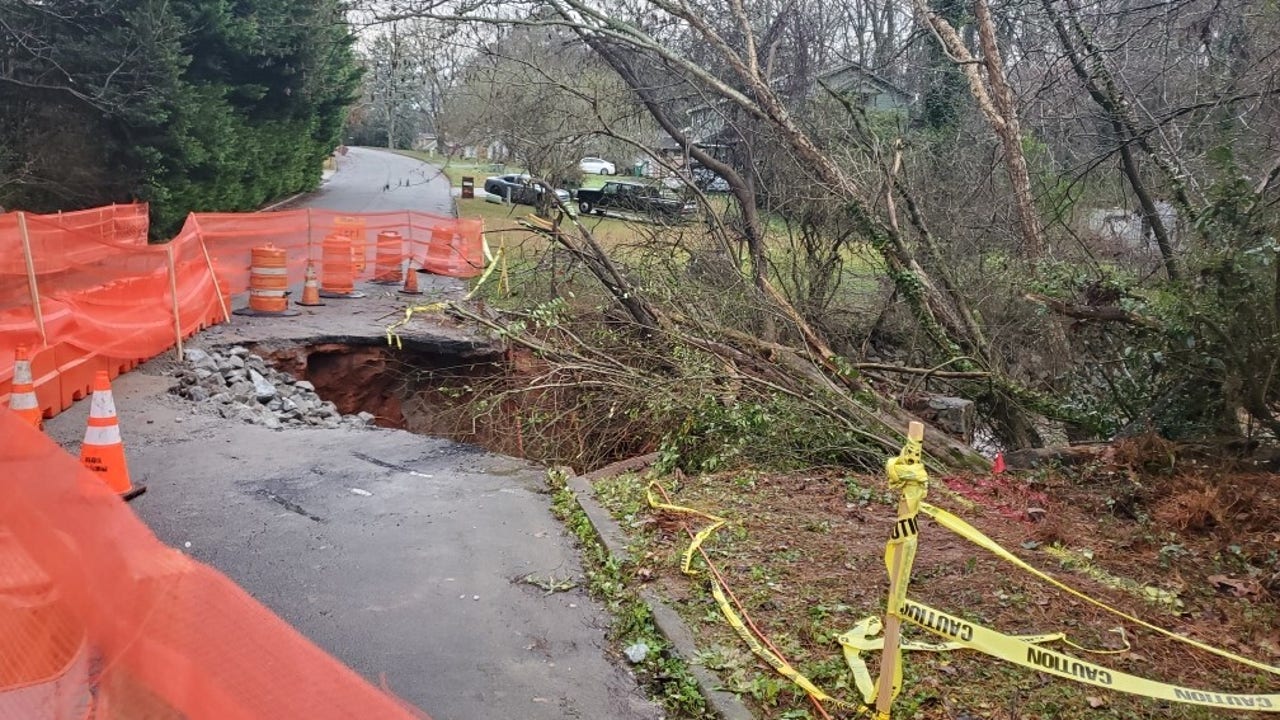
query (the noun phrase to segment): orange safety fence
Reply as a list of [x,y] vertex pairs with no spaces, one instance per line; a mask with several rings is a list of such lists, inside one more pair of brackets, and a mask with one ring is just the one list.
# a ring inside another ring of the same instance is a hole
[[274,720],[282,718],[396,720],[426,716],[373,686],[314,645],[220,573],[161,543],[112,490],[49,439],[6,409],[0,413],[0,568],[0,718],[39,718],[43,720]]
[[[332,234],[346,234],[352,238],[356,279],[373,279],[376,269],[377,235],[382,232],[397,232],[404,238],[403,257],[437,274],[463,278],[477,277],[485,268],[482,247],[483,221],[478,219],[456,219],[434,214],[408,211],[354,214],[318,209],[304,209],[267,213],[195,213],[192,220],[210,253],[219,279],[233,293],[246,292],[249,287],[249,257],[253,247],[269,243],[287,251],[289,283],[302,283],[308,259],[320,264],[323,239]],[[432,257],[440,258],[434,265],[429,262]]]
[[319,262],[324,238],[337,233],[352,237],[354,278],[371,279],[376,271],[377,234],[390,230],[402,235],[401,259],[438,274],[468,279],[483,272],[482,222],[408,211],[354,214],[315,209],[254,213],[203,213],[190,215],[180,233],[167,244],[147,245],[147,206],[119,205],[71,213],[40,215],[17,212],[0,214],[0,407],[7,407],[16,348],[24,344],[31,350],[33,377],[41,412],[49,418],[89,394],[95,371],[105,369],[115,376],[172,347],[207,326],[230,319],[231,296],[249,290],[251,249],[269,244],[287,251],[287,283],[301,286],[308,260]]

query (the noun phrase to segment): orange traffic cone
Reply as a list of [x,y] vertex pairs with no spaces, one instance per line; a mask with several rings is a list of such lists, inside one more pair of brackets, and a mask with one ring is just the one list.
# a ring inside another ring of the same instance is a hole
[[35,392],[32,375],[31,364],[28,351],[26,346],[20,345],[17,349],[10,398],[10,408],[29,424],[38,429],[42,428],[43,415]]
[[407,265],[404,286],[399,293],[407,295],[421,295],[423,294],[418,285],[418,271],[412,267],[412,259]]
[[1002,452],[998,452],[993,463],[992,473],[996,475],[1003,474],[1006,470],[1006,464]]
[[326,304],[321,300],[319,292],[319,287],[313,261],[308,261],[306,271],[302,297],[296,304],[303,306],[322,306]]
[[87,429],[81,451],[81,462],[89,469],[98,474],[111,489],[121,495],[126,500],[130,500],[146,491],[145,485],[133,486],[130,481],[109,378],[107,371],[98,371],[95,378]]

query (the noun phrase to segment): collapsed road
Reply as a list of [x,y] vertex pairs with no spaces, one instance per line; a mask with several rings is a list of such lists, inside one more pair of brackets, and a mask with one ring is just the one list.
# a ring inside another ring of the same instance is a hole
[[[322,411],[321,423],[270,423],[259,414],[219,410],[230,405],[190,396],[197,364],[210,373],[231,356],[247,359],[260,349],[329,341],[385,343],[386,317],[405,306],[392,288],[369,285],[367,299],[331,302],[290,318],[239,318],[192,337],[193,362],[178,361],[172,351],[116,379],[113,389],[131,474],[149,490],[130,505],[160,539],[223,572],[310,639],[364,676],[441,720],[493,717],[544,718],[657,718],[662,712],[645,698],[635,679],[607,648],[607,614],[588,596],[571,538],[552,514],[541,467],[447,440],[369,426],[366,419]],[[448,187],[428,165],[398,155],[353,149],[319,195],[303,202],[344,210],[418,209],[439,212],[450,207]],[[401,331],[408,347],[457,355],[492,353],[487,340],[429,318],[416,319]],[[84,431],[89,403],[82,402],[45,423],[47,432],[74,454]],[[426,301],[461,296],[463,282],[432,277],[425,282]],[[304,378],[254,372],[290,397]],[[397,186],[387,178],[420,179],[420,183]],[[307,407],[316,405],[304,383]],[[257,389],[268,403],[277,395]]]

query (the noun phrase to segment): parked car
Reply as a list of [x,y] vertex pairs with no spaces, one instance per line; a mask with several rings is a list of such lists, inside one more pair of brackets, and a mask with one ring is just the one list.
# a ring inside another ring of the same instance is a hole
[[616,169],[615,165],[601,158],[595,157],[583,157],[579,163],[579,169],[585,174],[612,175],[616,174]]
[[727,181],[721,176],[708,168],[704,166],[699,165],[691,168],[691,175],[695,184],[704,191],[709,192],[729,192],[730,187]]
[[[543,192],[542,186],[533,184],[529,175],[520,174],[510,174],[486,178],[484,185],[485,192],[498,196],[505,199],[512,204],[537,206]],[[555,194],[562,203],[569,204],[571,197],[570,193],[562,189],[556,189]]]
[[634,182],[612,181],[595,190],[579,189],[577,195],[579,212],[584,215],[591,213],[603,214],[607,211],[619,211],[642,214],[656,220],[676,220],[685,219],[697,213],[697,204],[664,187]]

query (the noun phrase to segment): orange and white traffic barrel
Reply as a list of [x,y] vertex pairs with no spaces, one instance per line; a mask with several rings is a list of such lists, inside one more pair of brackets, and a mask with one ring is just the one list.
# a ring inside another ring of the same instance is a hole
[[348,216],[340,216],[334,219],[334,234],[345,235],[351,239],[351,256],[353,263],[354,274],[358,275],[366,269],[366,254],[367,250],[366,233],[366,224],[364,218]]
[[401,283],[401,269],[403,258],[403,238],[398,232],[390,231],[385,231],[378,234],[376,240],[375,269],[372,282],[380,284],[395,285]]
[[320,298],[355,298],[364,297],[364,293],[354,289],[355,270],[352,258],[351,238],[344,234],[335,233],[325,237],[322,243],[320,288]]
[[251,249],[251,257],[248,307],[235,310],[235,314],[257,316],[286,316],[297,315],[298,311],[289,309],[287,294],[288,287],[286,250],[268,245]]
[[431,237],[422,264],[423,269],[434,274],[460,278],[469,278],[479,276],[484,271],[483,241],[483,221],[478,219],[464,219],[445,225],[438,225],[432,228]]

